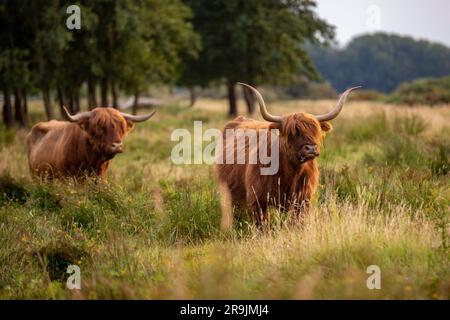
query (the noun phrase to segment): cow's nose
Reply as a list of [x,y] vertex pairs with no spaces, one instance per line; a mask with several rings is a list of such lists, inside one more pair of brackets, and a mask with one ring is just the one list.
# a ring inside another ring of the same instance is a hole
[[303,146],[303,153],[307,155],[311,155],[318,156],[317,145],[313,144],[308,144]]
[[112,145],[111,144],[113,150],[116,151],[120,151],[118,152],[122,151],[123,147],[123,143],[121,142],[113,142]]

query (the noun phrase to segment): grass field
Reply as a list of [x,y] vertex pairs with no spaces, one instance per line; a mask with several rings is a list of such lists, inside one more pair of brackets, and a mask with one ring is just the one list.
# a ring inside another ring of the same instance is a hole
[[[24,139],[27,131],[0,131],[0,299],[177,299],[187,298],[322,299],[449,299],[450,285],[449,243],[450,179],[450,107],[402,107],[354,101],[347,104],[340,117],[333,122],[334,130],[326,137],[319,161],[321,176],[319,190],[314,200],[313,210],[302,226],[294,227],[285,224],[286,217],[273,209],[269,234],[262,234],[242,218],[236,220],[232,232],[220,233],[220,202],[212,167],[207,165],[174,166],[170,160],[171,149],[177,142],[170,142],[170,133],[177,128],[193,129],[193,120],[202,120],[204,127],[222,128],[225,122],[226,102],[221,100],[200,100],[194,109],[175,104],[161,108],[151,121],[138,125],[125,141],[125,153],[114,158],[104,184],[59,182],[46,183],[32,180],[28,172]],[[335,101],[288,101],[269,103],[269,108],[275,113],[302,111],[320,113],[331,107]],[[66,290],[66,267],[76,263],[81,269],[81,290]],[[368,290],[366,267],[377,264],[381,271],[381,290]],[[30,117],[33,123],[43,119],[42,106],[37,101],[30,105]]]

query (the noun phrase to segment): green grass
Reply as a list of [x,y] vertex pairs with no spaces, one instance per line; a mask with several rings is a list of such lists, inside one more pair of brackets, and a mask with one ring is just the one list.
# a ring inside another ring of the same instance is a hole
[[[212,167],[205,165],[176,166],[170,163],[171,131],[176,128],[192,129],[194,120],[203,119],[205,128],[222,128],[226,120],[223,112],[182,108],[176,105],[160,109],[154,120],[138,126],[125,140],[125,152],[114,159],[104,183],[98,184],[92,181],[77,185],[69,181],[44,182],[32,180],[28,173],[24,140],[26,132],[1,129],[0,154],[0,299],[38,299],[235,298],[304,299],[354,298],[371,299],[448,299],[450,290],[449,231],[450,186],[449,181],[449,126],[433,131],[433,124],[416,114],[400,113],[391,118],[382,109],[349,121],[344,115],[335,121],[333,132],[328,135],[319,161],[321,173],[320,184],[311,213],[301,226],[290,226],[284,214],[272,210],[269,234],[262,234],[244,217],[236,217],[233,232],[220,232],[220,201]],[[66,268],[71,263],[81,267],[82,290],[71,290],[65,288]],[[374,264],[381,268],[382,290],[368,290],[366,268]],[[40,104],[31,109],[38,119],[43,117]]]

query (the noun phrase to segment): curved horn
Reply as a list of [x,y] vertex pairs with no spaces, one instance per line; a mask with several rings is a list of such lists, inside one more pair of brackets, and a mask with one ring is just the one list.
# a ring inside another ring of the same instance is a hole
[[63,110],[65,111],[66,116],[70,122],[77,122],[88,118],[91,116],[91,112],[90,111],[86,112],[83,112],[75,115],[71,115],[65,106],[63,106]]
[[132,115],[124,113],[121,112],[121,114],[124,118],[133,122],[142,122],[147,120],[151,118],[156,112],[157,111],[154,111],[149,114],[145,115]]
[[315,117],[319,122],[324,121],[328,121],[333,119],[337,117],[341,111],[348,95],[351,91],[361,88],[361,86],[357,86],[357,87],[350,88],[341,94],[339,99],[337,103],[333,109],[329,112],[325,114],[315,116]]
[[260,111],[264,119],[271,122],[281,122],[282,120],[282,116],[276,116],[272,115],[268,112],[264,101],[262,96],[258,91],[258,90],[253,87],[249,85],[244,83],[240,82],[236,83],[244,86],[252,90],[252,91],[255,95],[259,103],[260,109]]

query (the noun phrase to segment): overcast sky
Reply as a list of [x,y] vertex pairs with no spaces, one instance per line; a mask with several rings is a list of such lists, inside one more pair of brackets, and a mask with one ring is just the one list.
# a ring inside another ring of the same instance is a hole
[[450,0],[317,0],[317,11],[320,16],[336,27],[336,39],[340,45],[346,44],[350,39],[356,35],[370,32],[379,31],[394,33],[411,36],[417,39],[425,39],[445,44],[450,47]]

